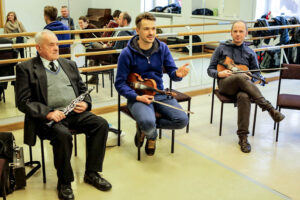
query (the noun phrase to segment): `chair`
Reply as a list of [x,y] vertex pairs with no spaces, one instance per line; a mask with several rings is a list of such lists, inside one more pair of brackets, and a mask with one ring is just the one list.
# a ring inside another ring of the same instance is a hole
[[[128,116],[132,119],[135,120],[131,113],[130,112],[127,106],[128,105],[121,105],[121,97],[119,93],[118,96],[118,131],[120,134],[118,136],[118,146],[120,146],[121,128],[121,112],[122,112]],[[171,147],[171,153],[174,153],[174,148],[175,134],[175,130],[172,130]],[[141,148],[139,144],[138,147],[138,159],[139,161],[141,156],[140,150]],[[159,129],[159,138],[161,138],[161,129]],[[156,113],[156,116],[160,114]]]
[[[41,148],[41,152],[42,164],[41,162],[42,167],[43,179],[43,183],[46,183],[46,169],[45,164],[44,147],[44,139],[41,139],[40,137]],[[71,133],[74,137],[74,153],[76,157],[77,155],[77,136],[78,132],[75,130],[70,130]],[[29,152],[30,162],[31,164],[33,160],[32,155],[32,146],[29,146]]]
[[[111,97],[113,97],[113,92],[114,74],[114,69],[108,69],[110,70],[105,70],[90,72],[82,72],[86,77],[86,83],[88,87],[88,75],[96,75],[97,77],[96,91],[98,92],[98,86],[99,80],[98,75],[101,74],[102,74],[102,86],[104,89],[104,74],[109,74],[109,76],[111,83]],[[88,60],[93,60],[99,62],[99,65],[107,65],[117,63],[117,61],[113,55],[111,54],[107,54],[105,55],[96,55],[86,56],[85,59],[85,66],[88,67]],[[86,53],[91,52],[101,51],[112,50],[112,48],[97,49],[93,48],[94,49],[86,49]]]
[[[0,76],[9,76],[14,75],[14,66],[18,63],[9,63],[7,64],[0,64]],[[12,49],[10,50],[0,50],[0,60],[10,59],[14,59],[18,57],[18,52]],[[4,88],[3,89],[2,95],[3,102],[5,103],[6,101],[5,94],[5,90],[7,87],[8,82],[2,82],[1,84],[0,82],[0,87]]]
[[[278,84],[277,103],[276,109],[280,109],[278,110],[281,111],[281,109],[287,109],[300,110],[300,95],[294,94],[285,94],[281,93],[281,87],[282,79],[295,79],[300,80],[300,65],[298,64],[284,64],[281,66],[288,68],[288,69],[280,71],[279,83]],[[276,142],[278,142],[279,128],[279,122],[275,124],[277,124],[276,137]]]
[[[221,94],[218,89],[215,89],[215,85],[216,79],[213,80],[212,96],[211,111],[210,124],[212,124],[213,119],[214,101],[214,96],[216,95],[220,101],[221,103],[221,110],[220,119],[219,132],[219,136],[221,136],[222,132],[223,113],[223,105],[226,103],[236,104],[236,98],[234,97],[226,96]],[[255,104],[255,110],[253,124],[252,132],[252,136],[254,136],[255,132],[256,119],[257,111],[257,104]],[[254,103],[253,99],[252,101],[251,99],[251,103]]]
[[[65,47],[63,48],[59,48],[59,55],[67,54],[71,54],[71,50],[70,47]],[[68,59],[70,59],[69,57]]]
[[[169,84],[169,88],[171,89],[167,89],[165,90],[170,90],[172,92],[176,93],[176,96],[174,97],[179,103],[183,102],[187,102],[188,103],[187,108],[188,111],[190,111],[191,103],[191,98],[192,100],[191,96],[188,95],[180,92],[176,90],[172,89],[172,81],[170,78]],[[189,131],[189,122],[186,127],[186,133],[190,132]],[[190,123],[190,113],[187,113],[187,115]]]

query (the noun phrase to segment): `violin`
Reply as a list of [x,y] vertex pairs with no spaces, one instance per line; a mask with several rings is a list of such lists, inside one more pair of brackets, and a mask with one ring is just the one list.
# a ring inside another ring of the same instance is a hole
[[157,85],[154,79],[146,79],[148,78],[143,79],[139,74],[135,73],[130,73],[128,76],[127,80],[127,84],[133,89],[135,90],[137,94],[142,95],[149,95],[153,96],[157,93],[163,94],[174,97],[176,96],[176,93],[169,91],[165,91],[157,89]]
[[239,64],[235,64],[233,60],[229,57],[227,55],[225,59],[220,61],[217,66],[217,71],[220,72],[225,70],[229,70],[232,71],[233,74],[244,73],[248,74],[247,75],[260,81],[263,85],[266,84],[266,81],[260,77],[256,75],[251,73],[251,71],[261,71],[259,70],[249,70],[249,68],[245,65]]
[[[176,93],[169,91],[165,91],[157,89],[157,85],[154,79],[146,79],[148,78],[143,79],[139,74],[135,73],[131,73],[128,75],[127,82],[127,83],[131,88],[135,90],[137,94],[142,95],[148,95],[153,96],[157,93],[163,94],[174,97],[176,96]],[[179,108],[176,107],[153,99],[152,102],[160,104],[174,109],[181,110],[181,111],[189,113],[194,114],[193,112]]]

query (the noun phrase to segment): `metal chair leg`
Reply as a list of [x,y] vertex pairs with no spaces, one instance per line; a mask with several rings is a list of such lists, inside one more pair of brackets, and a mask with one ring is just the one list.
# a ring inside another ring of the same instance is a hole
[[[186,128],[186,133],[189,133],[189,129],[190,119],[190,113],[188,113],[187,116],[188,116],[188,120],[189,120],[187,125]],[[190,99],[188,102],[188,111],[190,111],[191,101]]]
[[171,153],[174,153],[174,149],[175,135],[175,130],[172,130],[172,135],[171,148]]
[[162,137],[162,129],[159,129],[159,139],[163,138]]
[[252,132],[252,136],[256,135],[255,134],[256,118],[257,114],[257,104],[255,104],[255,109],[254,116],[253,125]]
[[[279,123],[281,122],[277,122],[277,126],[276,135],[276,142],[278,142],[279,132]],[[279,111],[280,113],[281,109],[279,106]]]
[[43,179],[43,183],[46,183],[46,177],[45,164],[44,153],[44,149],[43,140],[42,139],[40,140],[41,144],[41,151],[42,161],[42,165]]
[[75,155],[77,158],[77,135],[75,132],[74,137],[74,147]]
[[221,108],[220,121],[219,134],[220,137],[222,133],[222,127],[223,113],[223,105],[225,104],[221,103]]

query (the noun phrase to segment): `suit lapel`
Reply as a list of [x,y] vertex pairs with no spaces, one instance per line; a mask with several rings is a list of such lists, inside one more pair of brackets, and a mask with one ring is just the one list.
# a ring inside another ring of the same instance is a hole
[[47,80],[46,71],[40,58],[41,57],[37,57],[34,62],[33,69],[38,81],[39,81],[40,91],[45,102],[48,104],[47,84]]

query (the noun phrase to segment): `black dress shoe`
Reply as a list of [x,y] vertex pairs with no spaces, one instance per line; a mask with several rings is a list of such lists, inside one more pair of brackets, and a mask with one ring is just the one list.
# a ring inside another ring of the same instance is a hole
[[85,173],[84,178],[84,182],[85,182],[92,185],[98,189],[103,191],[107,191],[111,189],[112,187],[112,186],[107,180],[103,178],[96,172],[91,172],[93,173]]
[[57,189],[58,191],[58,195],[59,199],[66,200],[74,200],[74,196],[73,191],[71,187],[71,184],[58,184]]
[[247,135],[240,135],[239,138],[239,144],[241,148],[241,151],[245,153],[247,153],[251,152],[251,146],[247,139]]
[[136,148],[137,147],[142,147],[144,142],[145,134],[141,131],[139,127],[137,125],[137,130],[134,140]]
[[154,155],[156,147],[156,140],[152,139],[148,139],[145,146],[145,150],[146,154],[150,156]]

